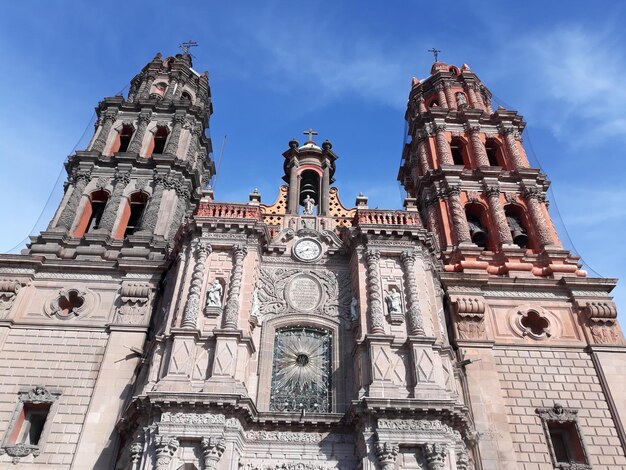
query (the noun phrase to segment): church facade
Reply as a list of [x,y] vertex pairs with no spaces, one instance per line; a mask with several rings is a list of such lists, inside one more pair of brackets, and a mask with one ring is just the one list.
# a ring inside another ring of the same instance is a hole
[[403,210],[369,209],[367,196],[359,195],[353,206],[342,203],[334,178],[338,157],[329,141],[316,144],[312,130],[303,144],[291,139],[283,153],[284,183],[274,204],[264,204],[256,191],[246,203],[217,202],[207,183],[215,173],[210,139],[204,135],[213,111],[208,76],[194,71],[189,54],[165,58],[158,54],[132,81],[128,96],[107,98],[98,104],[96,130],[87,148],[67,157],[65,195],[51,223],[20,255],[0,255],[0,467],[29,469],[202,470],[395,470],[626,469],[626,347],[610,292],[616,280],[588,277],[575,257],[562,247],[547,210],[548,177],[528,164],[520,137],[525,124],[518,112],[491,107],[491,94],[470,68],[435,62],[427,80],[413,79],[407,109],[408,136],[398,177],[407,192]]

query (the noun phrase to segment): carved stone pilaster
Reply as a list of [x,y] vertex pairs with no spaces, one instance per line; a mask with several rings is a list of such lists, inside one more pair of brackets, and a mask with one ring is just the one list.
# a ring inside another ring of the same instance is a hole
[[438,203],[438,198],[434,196],[428,197],[424,200],[424,204],[426,209],[426,217],[429,230],[434,234],[435,242],[438,246],[441,240],[440,235],[440,230],[438,218],[438,212],[436,206]]
[[541,246],[552,245],[554,242],[552,235],[549,229],[548,222],[545,217],[542,205],[545,197],[542,191],[537,188],[528,188],[524,191],[523,196],[526,200],[529,214],[536,232],[539,236],[539,241]]
[[212,437],[208,438],[206,437],[202,439],[201,444],[204,460],[205,469],[209,470],[216,469],[219,462],[226,448],[225,441],[223,437],[216,438]]
[[178,83],[178,81],[175,77],[171,77],[169,82],[168,87],[164,96],[164,100],[170,100],[173,98],[175,89]]
[[75,171],[70,178],[70,183],[73,187],[72,193],[57,223],[57,227],[61,227],[67,230],[71,228],[76,215],[77,210],[85,189],[91,178],[91,173],[88,171]]
[[181,326],[183,328],[191,328],[193,329],[197,327],[197,319],[200,312],[200,298],[202,286],[204,282],[204,269],[207,258],[212,250],[211,245],[202,240],[197,240],[195,244],[195,258],[196,260],[189,289],[187,300],[184,311]]
[[484,299],[480,297],[463,297],[451,296],[450,300],[452,308],[457,317],[456,323],[458,338],[462,340],[468,340],[483,339],[485,335],[485,327],[484,322],[485,306]]
[[444,89],[443,85],[440,83],[435,86],[435,90],[437,91],[439,103],[440,107],[444,108],[448,108],[449,107]]
[[108,233],[110,234],[114,226],[117,216],[118,211],[124,191],[130,180],[130,173],[123,173],[118,171],[115,176],[114,181],[114,189],[106,204],[97,232]]
[[471,466],[468,454],[467,449],[463,448],[462,450],[456,453],[456,466],[457,470],[470,470],[474,467]]
[[423,114],[427,112],[427,110],[423,96],[419,96],[417,100],[418,102],[418,106],[419,114]]
[[233,266],[232,273],[229,285],[228,297],[224,312],[224,329],[236,329],[238,324],[240,305],[239,300],[243,274],[243,262],[248,250],[244,245],[239,244],[233,246]]
[[130,446],[129,452],[130,456],[131,463],[135,465],[139,463],[141,459],[141,457],[143,453],[143,444],[138,441],[134,441]]
[[193,161],[197,152],[198,147],[200,138],[202,134],[202,129],[200,125],[198,125],[192,129],[190,133],[190,141],[186,157],[187,161]]
[[169,470],[172,459],[179,447],[179,442],[176,438],[168,436],[157,435],[155,438],[155,443],[156,463],[155,470]]
[[439,159],[440,164],[453,165],[454,163],[451,152],[449,143],[447,141],[445,135],[446,125],[437,125],[435,129],[437,151]]
[[103,151],[110,132],[111,128],[117,117],[117,110],[110,111],[106,111],[102,117],[100,122],[101,128],[100,132],[97,137],[93,144],[91,149],[92,151],[101,152]]
[[486,108],[482,98],[480,87],[477,83],[473,83],[469,85],[469,87],[473,92],[477,110],[478,109],[485,110]]
[[513,241],[510,228],[507,221],[506,216],[499,199],[500,191],[497,186],[490,186],[485,188],[485,194],[486,194],[491,215],[496,225],[499,244],[513,244]]
[[172,219],[170,227],[167,233],[167,239],[172,240],[181,224],[187,210],[187,206],[190,195],[189,189],[185,186],[181,184],[176,184],[173,189],[175,189],[178,198],[175,211]]
[[436,443],[432,444],[426,444],[424,447],[424,456],[429,466],[429,470],[443,470],[445,466],[446,449],[444,445]]
[[375,452],[380,464],[382,470],[391,470],[395,469],[397,456],[400,447],[396,444],[392,444],[388,442],[376,442]]
[[476,158],[478,166],[489,166],[490,164],[486,150],[484,145],[480,138],[480,126],[470,126],[468,130],[469,130],[470,139]]
[[427,142],[426,144],[427,136],[419,136],[418,139],[417,148],[418,162],[421,174],[424,175],[428,172],[429,168],[428,157]]
[[452,220],[454,237],[457,244],[468,242],[471,242],[471,236],[464,209],[460,201],[460,189],[455,186],[450,186],[447,191],[447,198]]
[[473,86],[472,88],[472,84],[468,84],[466,87],[466,91],[469,97],[470,103],[472,108],[475,109],[482,109],[477,100],[477,98]]
[[137,93],[140,99],[147,99],[149,96],[150,90],[156,76],[154,73],[147,73],[144,77],[140,86],[138,93]]
[[504,137],[506,144],[507,151],[511,158],[514,168],[525,168],[526,165],[517,145],[516,135],[517,133],[516,129],[512,128],[502,128],[500,132]]
[[446,98],[448,105],[449,108],[453,109],[457,109],[456,101],[454,95],[452,91],[451,86],[447,81],[443,85]]
[[154,233],[156,226],[166,181],[166,177],[162,175],[156,175],[154,179],[154,185],[153,192],[144,213],[140,223],[139,232],[145,233]]
[[382,303],[381,283],[380,280],[379,265],[380,253],[376,250],[369,249],[365,252],[365,256],[367,265],[367,280],[369,303],[369,307],[368,311],[372,334],[384,334],[384,315]]
[[139,153],[147,127],[151,120],[151,112],[146,112],[144,113],[140,113],[137,118],[137,128],[132,137],[132,139],[128,147],[127,152],[132,153]]
[[183,125],[186,119],[184,115],[178,114],[174,116],[174,122],[171,134],[167,142],[164,152],[166,154],[176,155],[179,143],[181,133]]
[[414,251],[407,250],[401,253],[401,259],[403,267],[407,305],[407,320],[409,328],[409,333],[413,335],[425,335],[424,324],[419,303],[419,298],[417,288],[417,282],[415,274],[415,262],[417,255]]

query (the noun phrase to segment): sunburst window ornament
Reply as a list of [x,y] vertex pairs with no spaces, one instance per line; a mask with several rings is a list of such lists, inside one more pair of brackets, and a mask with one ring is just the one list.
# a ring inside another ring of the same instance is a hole
[[311,411],[326,412],[330,411],[331,396],[330,377],[330,336],[327,331],[305,328],[281,330],[276,334],[271,398],[270,405],[271,410],[288,411]]

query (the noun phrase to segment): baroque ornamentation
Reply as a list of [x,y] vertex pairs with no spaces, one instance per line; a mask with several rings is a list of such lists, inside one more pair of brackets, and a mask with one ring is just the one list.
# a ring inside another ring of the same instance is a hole
[[216,438],[214,437],[205,437],[201,440],[201,444],[204,460],[205,469],[215,469],[226,448],[225,438],[221,437]]
[[15,464],[19,463],[20,459],[29,455],[33,455],[33,457],[37,457],[40,453],[39,447],[35,445],[28,445],[19,443],[21,444],[17,444],[0,448],[0,455],[6,454],[12,457],[12,463]]
[[398,444],[394,444],[387,442],[377,442],[375,448],[375,452],[381,466],[381,470],[394,470],[396,463],[397,455],[399,451],[399,447]]
[[156,459],[156,465],[155,470],[169,470],[172,458],[175,454],[179,446],[179,441],[175,438],[170,436],[156,435],[155,437]]
[[423,449],[424,449],[424,455],[429,466],[430,470],[443,470],[445,467],[446,447],[444,445],[437,443],[431,444],[426,444]]
[[195,256],[196,260],[189,289],[181,326],[184,328],[196,328],[197,320],[200,310],[200,297],[204,276],[204,266],[208,257],[212,250],[211,246],[205,240],[197,240],[195,244]]
[[0,312],[4,311],[8,311],[12,306],[16,298],[17,294],[22,287],[22,283],[18,280],[6,278],[0,278]]
[[88,306],[87,297],[87,291],[80,288],[71,288],[67,289],[61,289],[47,305],[47,310],[50,316],[54,316],[60,319],[66,320],[78,317],[86,311]]
[[45,388],[41,386],[37,386],[25,392],[19,392],[18,395],[20,402],[27,403],[39,404],[50,403],[54,402],[57,398],[56,394],[52,393]]
[[188,413],[178,412],[174,413],[170,412],[164,412],[161,416],[160,422],[164,423],[185,424],[209,424],[222,425],[226,424],[226,417],[222,414],[198,413]]
[[479,297],[451,296],[451,302],[452,306],[458,317],[457,329],[460,339],[480,339],[484,338],[485,330],[484,321],[485,305],[483,300]]
[[233,245],[233,264],[228,293],[228,300],[227,300],[224,312],[224,328],[229,329],[236,329],[238,324],[240,302],[239,302],[243,273],[243,265],[244,259],[247,253],[247,247],[242,244]]
[[365,253],[365,257],[367,265],[367,281],[369,304],[368,312],[372,333],[377,334],[384,334],[384,315],[382,305],[382,298],[379,267],[380,254],[377,250],[369,249]]
[[324,434],[320,433],[271,431],[248,431],[246,434],[246,439],[252,441],[274,441],[294,443],[316,443],[321,442],[324,437]]
[[132,324],[138,324],[142,323],[149,309],[149,303],[152,291],[152,286],[148,284],[134,283],[123,283],[120,293],[120,299],[121,303],[117,310],[117,320],[119,323]]
[[273,463],[251,462],[240,460],[239,465],[239,470],[329,470],[338,468],[337,465],[319,463],[302,461],[294,461],[279,463]]
[[435,432],[439,434],[453,435],[454,433],[453,429],[439,420],[415,419],[378,419],[377,424],[378,429],[385,430],[421,431],[428,431]]
[[421,335],[425,334],[423,319],[419,302],[419,297],[417,289],[417,280],[415,274],[415,261],[417,257],[417,253],[413,250],[407,250],[402,252],[401,256],[407,301],[408,306],[407,311],[407,315],[410,334]]

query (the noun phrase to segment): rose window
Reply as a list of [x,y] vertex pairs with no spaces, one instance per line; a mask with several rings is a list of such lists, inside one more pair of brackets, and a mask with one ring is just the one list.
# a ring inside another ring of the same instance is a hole
[[270,405],[270,410],[285,411],[298,411],[329,412],[331,407],[330,360],[330,336],[328,332],[321,330],[301,328],[279,330],[276,335],[274,351],[274,359]]

